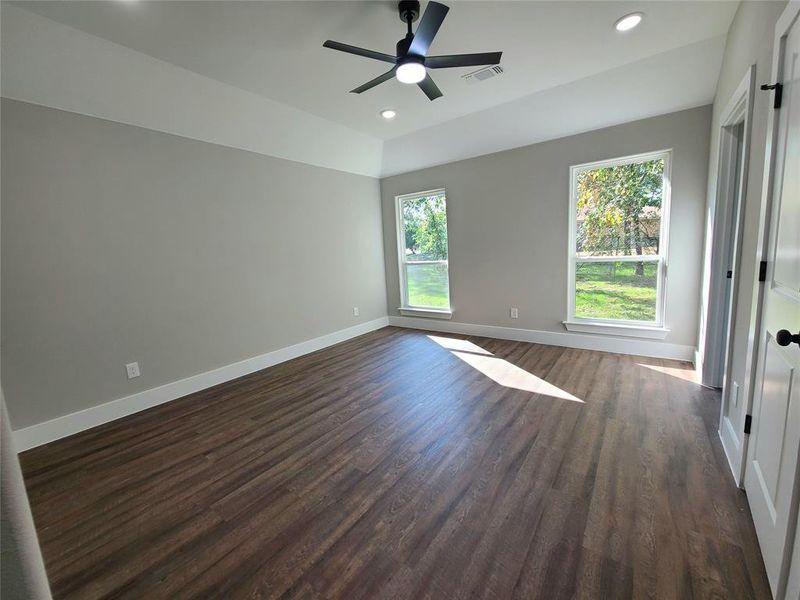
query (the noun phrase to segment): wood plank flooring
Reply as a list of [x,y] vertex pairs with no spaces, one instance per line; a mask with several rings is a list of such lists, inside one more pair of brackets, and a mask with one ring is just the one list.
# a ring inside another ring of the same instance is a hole
[[745,494],[735,488],[716,436],[719,394],[692,383],[689,364],[541,345],[404,330],[390,327],[22,454],[21,460],[55,598],[432,598],[554,599],[668,598],[770,598]]

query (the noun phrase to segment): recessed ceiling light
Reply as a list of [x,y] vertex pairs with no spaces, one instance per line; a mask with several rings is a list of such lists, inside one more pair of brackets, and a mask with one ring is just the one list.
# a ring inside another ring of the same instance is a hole
[[614,26],[617,31],[623,32],[631,30],[640,24],[643,18],[643,13],[639,12],[635,12],[624,16],[617,20]]
[[418,83],[426,78],[426,70],[424,66],[421,62],[413,61],[408,61],[398,66],[396,72],[396,77],[401,83],[412,84]]
[[396,115],[396,111],[389,109],[385,109],[380,112],[380,115],[385,119],[389,120],[393,119]]

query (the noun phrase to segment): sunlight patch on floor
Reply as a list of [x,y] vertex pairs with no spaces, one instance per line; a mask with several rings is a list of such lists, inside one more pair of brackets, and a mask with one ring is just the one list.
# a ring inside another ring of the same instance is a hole
[[456,351],[469,352],[477,354],[487,355],[491,356],[491,353],[477,345],[467,340],[428,335],[427,337],[442,347],[452,351]]
[[492,354],[470,341],[429,335],[428,338],[435,342],[472,367],[501,386],[576,402],[583,403],[580,399],[513,364]]
[[697,376],[697,372],[692,368],[687,368],[671,367],[645,364],[641,363],[637,363],[638,366],[642,367],[692,383],[698,383]]

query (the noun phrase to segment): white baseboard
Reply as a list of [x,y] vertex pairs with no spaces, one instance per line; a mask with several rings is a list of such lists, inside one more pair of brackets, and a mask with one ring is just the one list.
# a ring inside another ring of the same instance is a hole
[[689,361],[693,360],[695,348],[691,346],[645,340],[623,339],[605,336],[580,334],[564,332],[554,332],[474,324],[440,320],[397,316],[389,316],[389,324],[394,326],[486,337],[607,352]]
[[21,452],[120,418],[176,399],[301,356],[384,327],[389,324],[387,316],[376,319],[293,345],[141,392],[18,430],[14,431],[14,440],[17,451]]
[[738,487],[743,487],[743,482],[741,479],[741,455],[740,448],[741,442],[728,417],[726,415],[722,420],[718,433],[723,449],[725,455],[735,482]]

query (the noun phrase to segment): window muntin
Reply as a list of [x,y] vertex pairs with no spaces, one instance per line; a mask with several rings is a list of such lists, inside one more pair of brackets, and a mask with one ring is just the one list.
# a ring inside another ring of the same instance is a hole
[[664,151],[571,167],[569,314],[570,321],[645,325],[663,327],[670,186],[669,182],[670,152]]
[[397,196],[398,248],[402,302],[403,308],[443,311],[450,311],[446,197],[444,189]]

